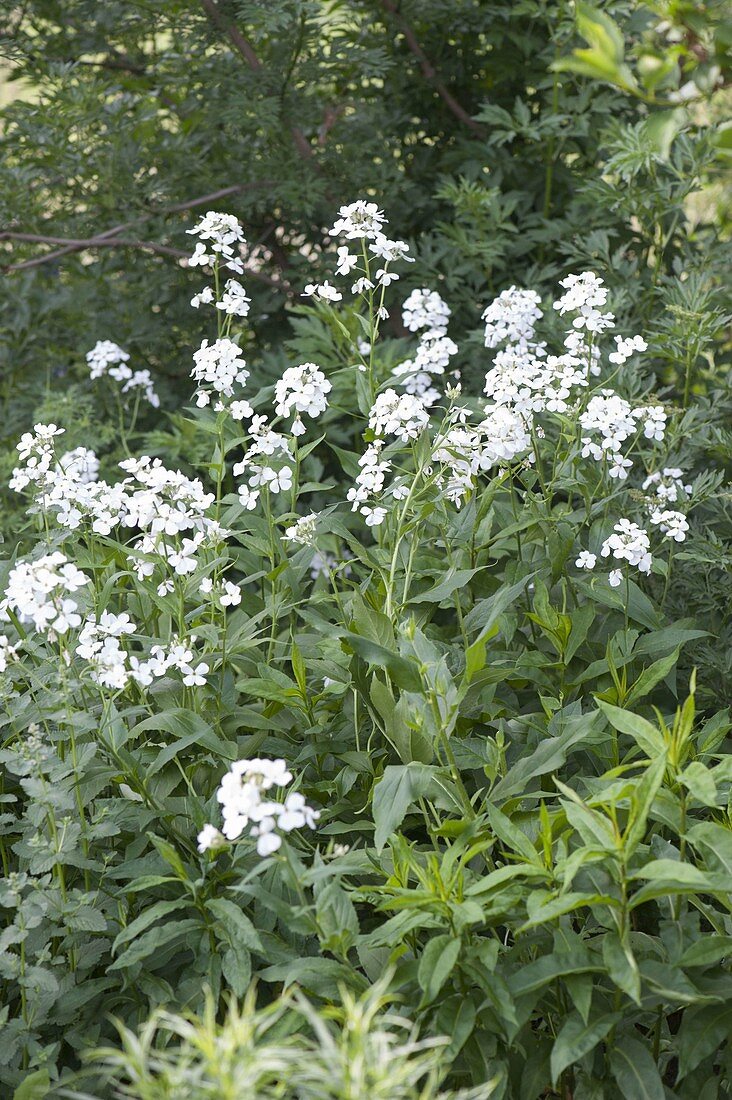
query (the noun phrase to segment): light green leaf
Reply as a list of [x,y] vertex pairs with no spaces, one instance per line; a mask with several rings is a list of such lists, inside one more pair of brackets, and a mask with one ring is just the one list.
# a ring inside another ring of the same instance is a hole
[[13,1094],[13,1100],[42,1100],[47,1095],[50,1088],[50,1078],[47,1069],[39,1069],[27,1075],[23,1081],[15,1090]]

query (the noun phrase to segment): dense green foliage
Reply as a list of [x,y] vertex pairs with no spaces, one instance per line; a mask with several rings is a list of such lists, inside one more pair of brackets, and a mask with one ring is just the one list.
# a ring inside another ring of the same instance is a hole
[[[171,474],[153,504],[184,500],[202,526],[168,531],[162,544],[138,544],[135,524],[71,519],[42,479],[5,488],[0,591],[18,590],[18,569],[56,551],[85,575],[57,631],[1,599],[0,836],[0,1091],[19,1100],[83,1098],[469,1100],[729,1100],[732,1095],[732,630],[728,240],[721,176],[729,141],[722,108],[729,29],[723,5],[522,2],[318,3],[308,0],[148,3],[33,0],[7,15],[6,43],[25,93],[5,110],[0,205],[8,271],[2,322],[3,486],[29,456],[14,445],[36,423],[61,425],[54,458],[81,445],[97,450],[102,478],[147,502],[146,464],[117,468],[129,455],[158,455]],[[578,354],[589,365],[598,346],[602,373],[570,399],[537,412],[523,450],[485,462],[456,506],[448,494],[461,408],[474,425],[495,353],[478,326],[482,308],[512,283],[537,289],[545,315],[537,334],[559,356],[571,319],[551,310],[560,277],[586,269],[604,278],[620,334],[642,333],[649,349],[625,361],[610,360],[612,337],[590,334]],[[447,385],[426,426],[404,440],[372,413],[416,343],[399,307],[411,289],[431,286],[447,301],[463,392]],[[234,760],[283,758],[318,819],[263,857],[247,834],[197,848],[196,833],[222,821],[216,790]],[[336,241],[327,232],[339,204],[373,198],[416,257],[385,292],[390,317],[378,321],[378,296],[347,294],[353,276],[334,277]],[[278,434],[292,481],[262,482],[255,501],[244,482],[263,460],[251,420],[191,402],[191,358],[203,335],[244,347],[250,376],[241,394]],[[179,261],[193,250],[185,231],[208,208],[235,213],[247,236],[241,280],[254,301],[246,318],[187,304],[211,273]],[[637,429],[620,441],[632,467],[627,481],[586,453],[580,416],[607,385],[626,401]],[[151,675],[99,683],[97,653],[79,652],[84,622],[129,615],[135,631],[119,630],[129,668],[180,647],[187,654]],[[162,407],[126,398],[108,375],[91,380],[85,353],[103,339],[118,340],[152,376]],[[327,376],[327,408],[293,435],[274,387],[286,368],[309,361]],[[398,489],[372,527],[347,502],[364,450],[377,439]],[[648,528],[653,562],[609,578],[601,549],[622,517]],[[677,544],[655,520],[646,477],[678,466],[688,533]],[[339,303],[301,298],[303,284],[328,278],[344,292]],[[186,549],[187,536],[221,522],[227,531]],[[668,422],[663,432],[642,431],[649,408]],[[293,539],[293,524],[317,512],[307,539]],[[223,601],[226,581],[241,588],[241,603]],[[594,571],[577,566],[583,550],[598,557]]]

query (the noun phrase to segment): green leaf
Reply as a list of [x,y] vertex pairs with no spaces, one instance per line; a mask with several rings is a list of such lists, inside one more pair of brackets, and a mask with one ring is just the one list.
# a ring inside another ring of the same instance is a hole
[[421,956],[418,968],[418,981],[424,995],[422,1001],[423,1006],[434,1001],[453,969],[460,954],[461,944],[460,939],[448,934],[443,934],[430,939]]
[[502,587],[490,597],[478,601],[465,618],[464,623],[465,629],[469,633],[475,630],[479,630],[479,637],[484,638],[489,634],[498,619],[516,600],[525,589],[537,572],[532,572],[517,582],[507,587]]
[[684,1012],[680,1029],[677,1038],[679,1062],[679,1078],[681,1079],[694,1070],[705,1059],[715,1052],[732,1034],[732,1006],[707,1005],[699,1008],[689,1008]]
[[229,947],[224,953],[222,959],[222,972],[224,977],[234,993],[238,997],[243,997],[250,986],[252,970],[250,953],[243,944],[238,943]]
[[552,1084],[555,1084],[565,1068],[574,1064],[596,1047],[621,1017],[617,1014],[604,1015],[585,1024],[579,1014],[573,1013],[568,1018],[557,1036],[552,1048],[550,1063]]
[[226,932],[229,941],[232,945],[241,944],[254,951],[263,951],[262,944],[257,931],[250,919],[235,902],[224,898],[214,898],[206,901],[206,909],[214,915],[221,923]]
[[39,1069],[27,1075],[23,1081],[15,1090],[13,1094],[13,1100],[42,1100],[47,1095],[50,1088],[50,1078],[47,1069]]
[[610,977],[617,987],[621,990],[637,1004],[641,1002],[641,981],[638,966],[629,944],[621,940],[617,932],[612,931],[605,934],[602,945],[603,959]]
[[712,935],[706,934],[703,938],[696,941],[685,951],[679,961],[679,966],[686,968],[707,967],[715,964],[725,958],[732,956],[732,936],[726,935]]
[[648,695],[653,688],[667,676],[676,665],[678,661],[680,650],[676,649],[666,656],[661,658],[652,664],[641,673],[626,695],[624,701],[626,707],[631,706],[639,700]]
[[610,1069],[620,1089],[620,1095],[633,1100],[666,1100],[666,1093],[656,1064],[647,1048],[636,1040],[624,1035],[610,1055]]
[[155,758],[145,769],[146,777],[154,775],[187,748],[194,744],[199,745],[228,761],[236,758],[236,746],[224,741],[217,736],[205,720],[198,714],[181,708],[168,710],[144,720],[135,727],[134,736],[151,731],[167,732],[175,737],[175,741],[161,750]]
[[508,980],[508,986],[514,999],[540,989],[558,978],[568,975],[602,970],[602,966],[586,952],[576,950],[571,955],[566,953],[545,955],[521,967]]
[[126,969],[150,957],[160,948],[177,939],[184,937],[189,933],[200,933],[201,925],[198,920],[186,919],[157,925],[149,931],[138,937],[125,952],[116,959],[107,969],[112,970]]
[[411,763],[404,765],[391,765],[386,768],[382,777],[374,789],[372,809],[375,826],[375,834],[374,839],[377,852],[382,850],[387,840],[402,822],[409,808],[415,800],[428,794],[433,788],[435,779],[441,773],[436,767],[419,763]]
[[658,753],[665,752],[666,746],[663,736],[659,730],[645,719],[628,711],[597,699],[597,704],[617,731],[631,736],[650,759],[654,759]]
[[669,894],[678,894],[713,893],[725,894],[732,891],[732,876],[709,873],[691,864],[670,859],[661,859],[652,861],[630,875],[632,879],[648,880],[648,884],[631,897],[630,908],[635,908],[646,901]]
[[150,906],[119,933],[113,943],[112,950],[115,955],[124,944],[133,940],[152,924],[172,912],[185,907],[189,904],[189,899],[179,899],[164,901],[159,901]]
[[395,684],[403,690],[417,693],[422,690],[422,683],[418,668],[416,664],[377,643],[353,633],[349,633],[345,636],[349,646],[364,660],[370,665],[385,669]]
[[443,579],[436,585],[426,591],[410,597],[409,603],[439,603],[449,598],[457,590],[466,586],[475,574],[485,567],[467,569],[449,570]]
[[689,791],[692,796],[704,805],[714,808],[717,804],[718,794],[717,787],[713,776],[709,769],[699,761],[692,761],[679,776],[679,780]]
[[623,838],[623,843],[626,859],[630,858],[644,838],[646,832],[647,820],[655,798],[662,784],[665,772],[667,760],[667,754],[665,750],[653,760],[636,786],[631,797],[628,825]]

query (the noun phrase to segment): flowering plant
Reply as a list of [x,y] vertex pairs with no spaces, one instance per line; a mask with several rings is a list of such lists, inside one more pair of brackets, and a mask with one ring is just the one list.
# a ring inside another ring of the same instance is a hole
[[[201,1007],[202,988],[244,996],[254,976],[265,1001],[295,982],[327,1004],[340,986],[354,995],[386,971],[425,1034],[450,1044],[450,1085],[492,1096],[598,1095],[604,1079],[626,1093],[691,1096],[701,1076],[724,1065],[730,979],[708,973],[729,952],[730,833],[720,814],[729,792],[728,714],[707,709],[696,719],[694,673],[679,705],[677,667],[683,647],[707,637],[702,625],[673,617],[674,555],[700,552],[703,509],[720,480],[682,467],[684,410],[643,375],[644,336],[616,334],[605,283],[589,270],[563,278],[553,307],[533,291],[510,286],[483,308],[481,384],[473,385],[448,332],[452,308],[433,287],[413,289],[400,304],[403,335],[387,335],[409,253],[375,202],[360,200],[341,208],[331,230],[334,280],[305,285],[303,355],[272,378],[244,351],[256,305],[245,289],[248,246],[237,219],[211,211],[197,223],[191,265],[209,278],[191,305],[216,325],[192,357],[193,402],[182,430],[198,441],[182,470],[151,452],[99,457],[87,448],[64,450],[62,426],[40,423],[21,437],[11,489],[26,496],[36,532],[4,567],[0,674],[6,710],[3,906],[12,914],[0,959],[9,990],[7,1083],[33,1070],[66,1087],[84,1044],[106,1036],[105,1009],[124,1012],[132,1025],[162,998]],[[130,383],[125,352],[106,340],[88,358],[92,374]],[[125,1008],[133,985],[144,1003],[140,1012]]]

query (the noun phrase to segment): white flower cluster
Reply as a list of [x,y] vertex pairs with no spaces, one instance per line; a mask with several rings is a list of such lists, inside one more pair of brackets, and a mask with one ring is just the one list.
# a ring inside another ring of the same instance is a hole
[[147,660],[124,649],[120,640],[123,636],[135,634],[137,628],[126,613],[118,615],[105,611],[98,618],[94,615],[88,616],[79,634],[75,653],[88,663],[89,674],[92,681],[102,687],[117,691],[123,690],[132,682],[143,688],[174,670],[179,671],[184,685],[193,687],[205,685],[210,666],[203,661],[196,663],[191,647],[196,641],[195,634],[184,643],[174,636],[167,651],[160,645],[152,646]]
[[12,612],[22,623],[32,623],[37,632],[47,634],[51,640],[79,626],[81,622],[78,605],[73,596],[78,590],[89,584],[89,578],[58,550],[33,561],[20,561],[10,571],[4,597],[0,603],[0,620],[10,621]]
[[485,323],[484,341],[487,348],[495,348],[503,342],[520,347],[525,347],[533,340],[536,323],[543,315],[540,305],[541,299],[535,291],[520,289],[513,286],[499,294],[487,307],[481,316]]
[[692,485],[685,484],[683,471],[679,468],[673,467],[665,467],[661,471],[657,471],[649,475],[643,482],[642,488],[645,493],[652,488],[658,500],[663,503],[675,503],[688,499],[692,491]]
[[153,408],[159,407],[160,401],[154,387],[153,379],[148,369],[132,370],[127,364],[130,357],[118,344],[108,340],[99,341],[85,356],[90,370],[90,378],[94,380],[106,376],[122,384],[120,393],[126,394],[136,389],[141,389],[145,398]]
[[61,455],[58,461],[58,468],[65,477],[85,485],[97,482],[100,464],[95,452],[83,446],[79,446]]
[[[391,263],[401,260],[412,262],[407,244],[403,241],[390,239],[381,228],[387,223],[384,215],[374,203],[359,200],[351,204],[340,207],[338,217],[329,232],[330,236],[341,236],[348,240],[361,240],[368,243],[364,246],[376,261],[383,261],[373,273],[369,266],[358,269],[362,274],[356,279],[351,288],[352,294],[361,294],[378,286],[385,288],[398,279],[398,275],[388,269]],[[338,275],[347,276],[358,264],[360,257],[350,252],[347,246],[339,246],[337,269]],[[331,301],[339,301],[342,297],[340,292],[326,283],[320,284],[310,284],[305,287],[305,295],[313,295]],[[379,319],[384,319],[389,315],[382,304],[378,310]]]
[[244,269],[240,256],[236,254],[233,245],[245,242],[242,230],[236,216],[210,211],[201,217],[197,225],[186,232],[198,238],[194,251],[188,262],[190,267],[203,266],[213,266],[222,260],[227,268],[240,275]]
[[108,373],[118,381],[122,380],[123,376],[114,372],[115,365],[128,362],[130,357],[119,345],[109,340],[99,340],[95,345],[86,355],[86,360],[89,367],[91,380],[95,380]]
[[[650,551],[650,541],[647,532],[635,523],[623,518],[614,525],[613,533],[602,544],[600,553],[602,557],[612,557],[620,561],[626,561],[630,566],[635,566],[644,574],[650,573],[652,564],[652,557]],[[611,586],[616,587],[621,584],[623,577],[622,569],[615,569],[610,572],[608,579]]]
[[301,417],[303,413],[314,419],[327,409],[327,395],[333,387],[318,366],[313,363],[305,363],[295,367],[288,368],[277,382],[275,386],[276,411],[279,416],[288,417],[294,414],[294,420],[291,428],[292,434],[297,436],[303,434],[306,429]]
[[429,416],[422,401],[414,395],[407,393],[399,395],[394,389],[387,389],[376,397],[369,414],[369,426],[377,436],[393,435],[405,442],[417,439],[429,423]]
[[427,409],[440,398],[439,391],[433,387],[432,374],[443,375],[448,367],[450,358],[457,353],[458,347],[447,334],[439,329],[430,329],[422,334],[414,358],[405,360],[395,368],[393,373],[395,381],[405,389],[406,393],[418,396]]
[[636,335],[629,338],[624,338],[620,336],[615,336],[616,350],[608,355],[608,358],[611,363],[618,365],[622,365],[636,352],[642,352],[646,350],[648,346],[645,340],[640,335]]
[[292,525],[285,530],[285,539],[299,545],[313,548],[315,545],[317,520],[320,516],[316,513],[311,513],[300,518]]
[[554,308],[562,316],[568,312],[576,314],[572,323],[576,329],[585,329],[591,333],[599,333],[614,326],[615,319],[613,313],[603,313],[600,308],[606,304],[608,292],[601,278],[590,272],[584,272],[578,275],[570,275],[559,283],[566,291],[554,304]]
[[236,761],[224,776],[217,793],[217,799],[222,808],[223,836],[213,825],[206,825],[198,836],[198,848],[201,853],[222,847],[227,841],[237,840],[248,827],[250,837],[256,838],[257,853],[262,857],[270,856],[282,846],[282,835],[303,827],[315,828],[320,813],[308,806],[303,795],[295,791],[286,795],[283,803],[266,796],[273,787],[284,788],[290,784],[293,777],[284,760],[259,759]]
[[[141,536],[131,547],[130,560],[140,581],[162,569],[165,579],[170,575],[185,576],[198,569],[197,552],[203,548],[219,546],[227,533],[207,514],[215,499],[214,494],[205,492],[201,481],[164,467],[160,460],[144,456],[125,460],[119,464],[127,476],[118,484],[90,480],[96,473],[97,462],[94,454],[81,447],[56,462],[52,440],[63,432],[54,425],[35,425],[35,435],[27,432],[17,447],[27,464],[14,470],[11,486],[19,492],[32,484],[36,495],[36,503],[62,527],[74,530],[87,523],[95,534],[109,535],[115,527],[137,529]],[[164,579],[159,588],[160,595],[171,588],[171,581]]]
[[671,540],[678,542],[684,542],[690,527],[685,515],[681,512],[673,510],[660,510],[650,512],[650,520],[653,525],[658,526],[663,533]]
[[582,438],[582,457],[590,456],[597,461],[607,460],[609,477],[625,480],[633,463],[621,454],[622,444],[637,432],[640,426],[646,439],[662,440],[665,432],[666,414],[662,406],[643,406],[634,408],[624,399],[610,389],[603,389],[591,399],[579,419],[581,429],[586,433]]
[[330,285],[326,279],[322,284],[308,283],[305,287],[301,296],[310,297],[314,297],[323,301],[332,302],[342,301],[343,295],[336,287]]
[[45,485],[55,464],[54,438],[64,433],[64,429],[58,428],[54,423],[46,425],[39,423],[34,425],[33,433],[29,432],[24,433],[16,447],[23,465],[15,468],[8,486],[19,493],[32,484]]
[[352,511],[358,511],[364,516],[368,526],[379,526],[388,514],[385,508],[368,504],[369,497],[376,497],[383,491],[387,475],[392,465],[381,458],[383,440],[377,438],[366,450],[359,460],[360,471],[355,480],[355,485],[348,490],[347,497],[352,506]]
[[253,416],[249,429],[252,441],[242,460],[233,467],[233,476],[248,475],[247,484],[240,486],[238,492],[240,501],[247,510],[253,510],[257,505],[262,488],[266,488],[269,492],[276,494],[282,491],[289,491],[293,483],[292,456],[287,438],[273,430],[264,415]]
[[413,333],[425,329],[432,332],[444,334],[447,330],[451,310],[438,293],[427,288],[413,290],[404,302],[402,308],[402,320],[405,327]]
[[241,356],[242,349],[233,341],[224,336],[210,344],[208,340],[204,339],[198,351],[193,354],[194,364],[191,374],[198,387],[195,393],[197,407],[207,407],[210,403],[213,394],[217,399],[214,405],[215,411],[221,411],[224,406],[221,399],[234,397],[236,386],[244,386],[249,376],[245,361]]
[[241,603],[242,595],[241,587],[232,582],[225,580],[217,584],[208,576],[200,582],[199,590],[213,603],[218,607],[223,609],[228,607],[237,606]]
[[[207,266],[217,268],[222,262],[226,268],[238,275],[244,272],[243,260],[234,246],[245,243],[241,226],[235,216],[209,211],[189,233],[199,238],[193,254],[188,261],[189,267]],[[234,278],[227,278],[218,301],[213,287],[207,285],[191,299],[191,306],[197,310],[202,305],[213,305],[228,318],[246,318],[250,312],[251,300],[242,284]]]

